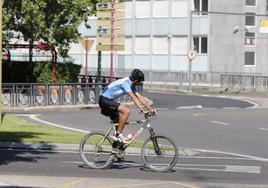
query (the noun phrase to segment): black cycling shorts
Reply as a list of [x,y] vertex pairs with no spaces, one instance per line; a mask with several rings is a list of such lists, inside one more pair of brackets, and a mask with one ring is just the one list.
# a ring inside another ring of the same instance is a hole
[[99,105],[101,109],[101,114],[106,115],[104,116],[109,116],[112,121],[114,121],[118,120],[119,116],[118,108],[120,104],[120,103],[117,102],[109,99],[105,97],[104,97],[101,95],[99,99]]

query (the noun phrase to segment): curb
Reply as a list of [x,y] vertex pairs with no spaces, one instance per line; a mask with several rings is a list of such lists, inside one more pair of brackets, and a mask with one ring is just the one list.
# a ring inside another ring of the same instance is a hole
[[[8,107],[10,108],[3,107],[2,111],[8,113],[17,112],[25,112],[42,111],[62,111],[66,110],[67,111],[71,109],[72,110],[84,110],[100,108],[98,104],[89,104],[87,105],[66,105],[58,106],[60,105],[54,106],[45,106],[27,107]],[[123,102],[121,103],[127,106],[132,106],[135,104],[132,102]],[[153,103],[153,101],[145,97],[145,98],[149,103],[151,106]]]
[[51,111],[51,110],[55,111],[60,110],[58,111],[65,110],[73,109],[78,110],[82,110],[98,108],[98,104],[92,104],[88,105],[73,105],[55,106],[47,106],[29,107],[17,107],[3,108],[3,112],[29,112],[41,110],[44,111]]
[[[55,151],[72,151],[79,152],[79,144],[63,144],[47,143],[43,143],[17,142],[0,142],[0,149],[14,150],[18,149],[25,150],[42,150],[51,152]],[[180,148],[178,149],[180,157],[181,156],[194,156],[200,154],[201,152],[196,149],[186,148]],[[127,154],[136,154],[140,155],[141,153],[141,148],[128,147],[126,151]]]

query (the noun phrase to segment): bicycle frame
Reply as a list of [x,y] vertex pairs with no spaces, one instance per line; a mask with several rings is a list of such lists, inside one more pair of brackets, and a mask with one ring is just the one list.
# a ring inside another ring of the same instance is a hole
[[[151,137],[153,138],[155,135],[153,129],[150,124],[151,118],[148,117],[151,117],[147,114],[145,114],[145,119],[141,120],[139,120],[127,122],[126,123],[125,125],[138,125],[144,123],[144,125],[136,132],[135,133],[129,143],[126,144],[125,143],[123,148],[126,149],[129,145],[133,143],[133,142],[146,128],[148,129]],[[105,139],[107,137],[110,135],[111,131],[116,131],[116,127],[118,126],[118,123],[111,123],[112,126],[111,127],[106,133],[104,138],[101,140],[97,146],[97,147],[102,144],[102,143]],[[155,150],[157,154],[160,154],[160,150],[158,144],[157,145],[157,140],[153,139],[153,143]]]

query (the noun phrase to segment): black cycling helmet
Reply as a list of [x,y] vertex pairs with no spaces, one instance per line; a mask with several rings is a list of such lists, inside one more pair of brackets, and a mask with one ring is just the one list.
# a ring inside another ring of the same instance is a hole
[[136,81],[140,82],[144,81],[144,74],[141,70],[137,69],[134,69],[131,73],[130,80],[135,81],[133,80],[138,80]]

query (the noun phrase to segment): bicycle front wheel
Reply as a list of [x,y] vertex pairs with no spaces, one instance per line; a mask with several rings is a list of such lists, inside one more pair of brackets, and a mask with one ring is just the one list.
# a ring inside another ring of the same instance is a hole
[[177,162],[178,158],[178,150],[174,142],[174,141],[167,137],[158,135],[156,135],[147,139],[146,139],[142,148],[142,153],[141,153],[143,161],[147,167],[154,171],[162,172],[167,171],[173,168]]
[[108,167],[112,162],[114,158],[114,155],[112,151],[112,141],[109,136],[105,138],[105,133],[101,132],[90,132],[85,135],[81,141],[80,144],[79,150],[82,161],[88,166],[92,168],[98,168],[96,169],[104,168]]

